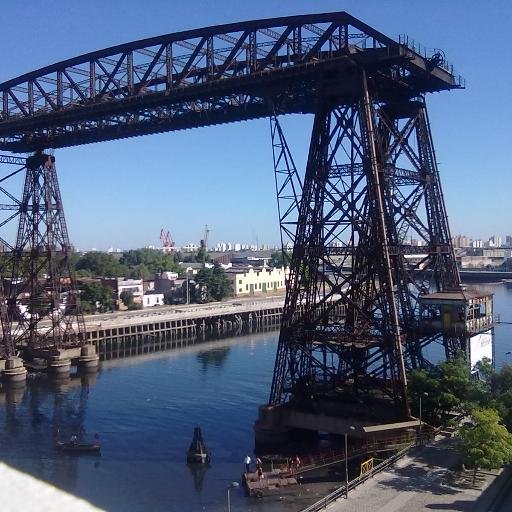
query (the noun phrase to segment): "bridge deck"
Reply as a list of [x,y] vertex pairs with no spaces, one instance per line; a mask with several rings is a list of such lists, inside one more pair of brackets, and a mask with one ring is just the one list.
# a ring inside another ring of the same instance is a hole
[[350,103],[358,90],[357,68],[365,68],[370,85],[382,99],[394,100],[414,97],[424,93],[459,87],[461,82],[439,52],[429,56],[418,53],[416,48],[405,41],[399,43],[344,12],[336,12],[260,20],[204,28],[150,38],[96,51],[45,67],[0,84],[0,148],[18,152],[60,147],[269,116],[273,113],[302,113],[314,111],[318,96],[327,94],[339,103]]

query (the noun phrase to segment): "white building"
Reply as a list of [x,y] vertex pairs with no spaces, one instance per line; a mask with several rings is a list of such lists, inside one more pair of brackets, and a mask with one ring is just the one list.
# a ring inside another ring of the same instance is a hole
[[191,242],[181,247],[182,250],[186,252],[196,252],[199,250],[199,246],[196,244]]
[[489,247],[493,247],[498,248],[502,246],[502,239],[501,237],[497,235],[493,235],[489,240]]
[[284,292],[286,288],[286,281],[289,271],[288,267],[282,268],[244,269],[240,269],[232,268],[227,270],[226,273],[232,285],[234,296],[241,296],[271,294]]
[[142,298],[144,294],[143,287],[143,279],[108,278],[102,279],[102,284],[112,289],[116,296],[118,305],[120,305],[121,299],[121,293],[126,292],[131,293],[133,297],[133,302],[136,304],[142,304]]
[[143,295],[143,300],[142,304],[144,308],[162,305],[164,304],[164,294],[162,293],[156,293],[152,292],[154,293],[147,293]]

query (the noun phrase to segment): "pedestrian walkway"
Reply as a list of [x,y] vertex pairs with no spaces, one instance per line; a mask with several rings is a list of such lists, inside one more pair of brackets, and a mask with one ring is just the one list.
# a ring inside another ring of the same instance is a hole
[[456,439],[442,439],[433,442],[421,449],[416,449],[400,460],[390,469],[382,472],[350,492],[348,500],[341,499],[326,508],[326,512],[430,512],[438,510],[448,512],[478,512],[488,509],[480,507],[482,491],[490,486],[500,472],[488,472],[479,474],[475,488],[472,484],[472,472],[460,472],[460,457],[456,449]]

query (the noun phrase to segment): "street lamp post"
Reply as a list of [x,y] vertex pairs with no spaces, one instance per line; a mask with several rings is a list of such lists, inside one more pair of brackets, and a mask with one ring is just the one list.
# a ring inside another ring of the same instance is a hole
[[231,512],[230,499],[230,491],[232,488],[236,488],[239,487],[239,483],[237,482],[231,482],[229,486],[228,484],[227,491],[227,511],[230,512]]
[[188,306],[190,300],[189,289],[189,281],[188,268],[186,271],[186,302]]
[[[346,499],[348,499],[348,486],[349,482],[348,471],[348,434],[346,431],[344,435],[345,437],[345,477],[346,489],[345,487],[346,493]],[[355,427],[350,425],[349,430],[354,431]]]
[[426,397],[428,397],[428,393],[426,392],[422,393],[420,393],[419,398],[419,444],[421,444],[422,426],[422,395]]

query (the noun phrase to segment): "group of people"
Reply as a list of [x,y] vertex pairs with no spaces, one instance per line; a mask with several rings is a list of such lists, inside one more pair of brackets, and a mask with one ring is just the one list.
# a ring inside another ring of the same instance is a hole
[[[256,471],[258,475],[259,480],[260,479],[264,478],[263,468],[262,461],[259,457],[257,457],[255,462],[256,466]],[[245,469],[247,474],[251,472],[250,470],[251,458],[248,454],[244,460],[245,465]]]
[[288,470],[290,471],[294,470],[297,471],[301,465],[301,460],[297,454],[294,458],[290,458],[287,460],[288,464]]
[[[296,456],[291,458],[287,459],[288,471],[296,471],[300,468],[301,464],[301,460],[297,454]],[[262,460],[257,456],[255,463],[256,467],[256,471],[259,479],[264,478],[263,468],[262,464]],[[247,455],[244,460],[245,468],[245,473],[249,474],[250,472],[251,456]]]

